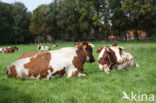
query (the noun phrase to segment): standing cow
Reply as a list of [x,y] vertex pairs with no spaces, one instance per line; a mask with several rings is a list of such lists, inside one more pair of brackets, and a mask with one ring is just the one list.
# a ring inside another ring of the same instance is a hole
[[124,59],[122,58],[123,54],[123,47],[116,46],[118,45],[116,44],[108,46],[104,46],[98,49],[97,52],[98,53],[99,53],[98,61],[99,65],[99,69],[102,71],[105,71],[108,75],[110,72],[109,73],[112,64],[120,64],[124,62]]
[[89,62],[94,62],[95,60],[92,54],[93,50],[92,49],[93,45],[91,43],[87,42],[81,42],[83,43],[79,45],[75,43],[76,47],[68,47],[57,50],[46,52],[38,53],[34,53],[31,55],[30,53],[26,54],[26,53],[18,60],[11,64],[7,69],[7,74],[9,77],[30,78],[41,79],[43,78],[48,80],[52,78],[57,76],[61,76],[66,75],[67,77],[80,76],[86,76],[86,74],[83,74],[83,66],[86,61]]

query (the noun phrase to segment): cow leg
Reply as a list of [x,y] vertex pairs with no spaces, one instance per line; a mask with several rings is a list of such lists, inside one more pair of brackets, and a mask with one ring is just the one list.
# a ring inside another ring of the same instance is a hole
[[72,75],[77,76],[79,72],[78,72],[76,68],[72,65],[73,66],[68,67],[67,71],[66,69],[67,73],[67,77],[71,77],[74,76]]
[[99,67],[100,71],[104,71],[104,66],[100,64],[99,63]]
[[86,74],[82,73],[79,72],[78,76],[86,76]]
[[106,64],[104,64],[104,72],[105,70],[106,74],[110,74],[110,69],[108,65]]
[[86,74],[82,73],[83,69],[83,65],[81,68],[78,68],[72,67],[68,69],[67,77],[71,77],[80,76],[86,76]]

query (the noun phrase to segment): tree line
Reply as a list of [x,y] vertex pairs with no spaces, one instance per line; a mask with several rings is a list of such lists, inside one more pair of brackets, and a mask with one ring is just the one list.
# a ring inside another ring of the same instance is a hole
[[64,41],[95,40],[107,40],[109,35],[116,35],[121,41],[126,35],[126,30],[142,30],[146,31],[149,37],[155,36],[156,32],[155,28],[156,28],[156,0],[54,0],[48,5],[41,5],[36,8],[33,12],[29,12],[25,6],[25,5],[20,2],[18,2],[11,4],[0,2],[0,43],[26,43],[33,42],[36,36],[43,37],[43,41],[61,40]]

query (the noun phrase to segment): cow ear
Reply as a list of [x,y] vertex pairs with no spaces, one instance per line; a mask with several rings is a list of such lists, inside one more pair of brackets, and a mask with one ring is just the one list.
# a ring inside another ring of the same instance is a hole
[[117,46],[117,44],[113,44],[112,46]]
[[123,51],[124,49],[124,47],[119,47],[119,50]]
[[79,46],[79,45],[76,41],[74,44],[76,48]]
[[110,52],[110,47],[108,45],[106,48],[107,53],[108,52]]
[[95,52],[100,53],[104,47],[102,47],[100,48]]

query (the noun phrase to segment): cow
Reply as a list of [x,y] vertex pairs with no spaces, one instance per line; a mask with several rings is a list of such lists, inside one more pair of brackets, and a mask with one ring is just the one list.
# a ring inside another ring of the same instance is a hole
[[51,49],[47,46],[43,46],[39,45],[37,46],[39,51],[44,50],[49,50]]
[[14,52],[19,50],[19,48],[15,46],[11,47],[3,48],[0,48],[0,53],[14,53]]
[[124,52],[124,56],[123,56],[124,58],[124,62],[121,64],[113,64],[111,67],[111,69],[124,70],[128,68],[129,67],[139,67],[139,66],[136,62],[135,58],[129,53]]
[[98,49],[97,52],[98,53],[99,53],[98,61],[99,65],[99,69],[102,71],[105,71],[107,75],[108,74],[110,73],[110,69],[112,64],[120,64],[124,62],[123,55],[123,49],[125,48],[117,46],[117,44],[115,44],[108,46],[104,46]]
[[53,47],[54,48],[58,47],[58,44],[57,43],[53,44],[52,48]]
[[24,53],[20,59],[18,60],[17,60],[9,66],[7,68],[7,73],[8,77],[19,78],[25,79],[25,78],[44,79],[48,80],[54,77],[66,75],[68,77],[82,76],[86,76],[87,75],[83,73],[83,66],[85,62],[89,62],[90,63],[95,62],[95,59],[92,53],[93,51],[93,44],[92,44],[88,42],[83,42],[80,44],[76,43],[75,46],[77,47],[69,47],[63,48],[56,50],[45,52],[28,53]]

